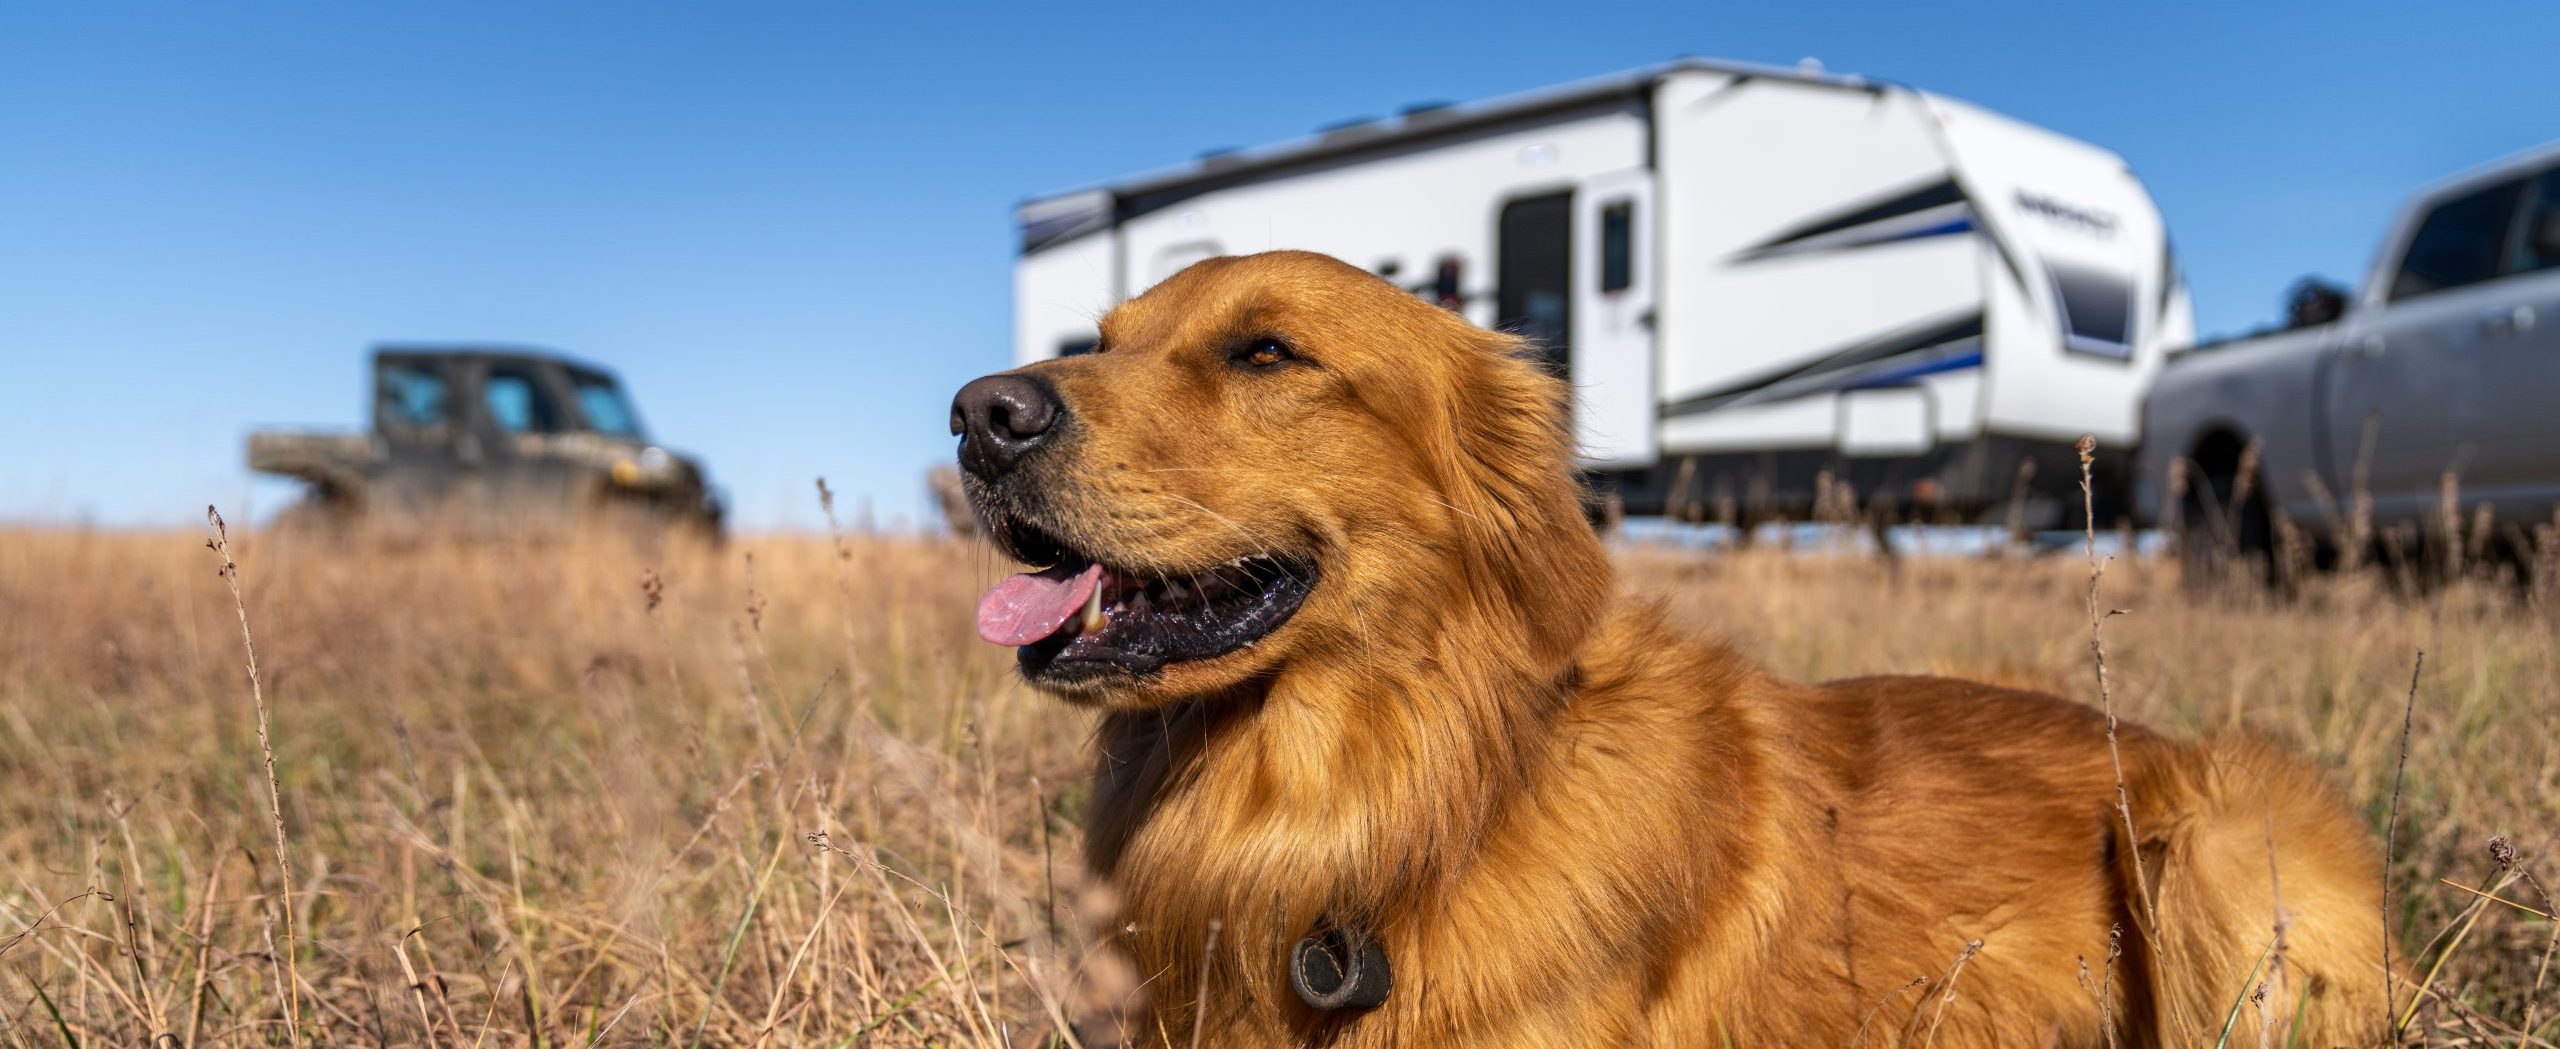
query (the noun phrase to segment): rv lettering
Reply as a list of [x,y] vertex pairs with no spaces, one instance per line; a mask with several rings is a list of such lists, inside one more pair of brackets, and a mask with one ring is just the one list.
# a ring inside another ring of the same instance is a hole
[[2073,227],[2102,239],[2111,239],[2119,222],[2112,212],[2076,205],[2049,197],[2022,190],[2016,194],[2016,202],[2022,210],[2067,227]]

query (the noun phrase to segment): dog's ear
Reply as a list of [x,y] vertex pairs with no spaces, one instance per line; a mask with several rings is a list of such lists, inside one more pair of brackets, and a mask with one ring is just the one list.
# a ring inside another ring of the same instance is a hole
[[1454,380],[1440,384],[1439,427],[1447,437],[1441,473],[1466,546],[1471,588],[1493,591],[1478,596],[1516,609],[1540,663],[1568,660],[1603,608],[1611,580],[1607,556],[1588,519],[1571,437],[1567,385],[1533,361],[1529,346],[1517,338],[1461,324],[1463,345],[1453,354]]

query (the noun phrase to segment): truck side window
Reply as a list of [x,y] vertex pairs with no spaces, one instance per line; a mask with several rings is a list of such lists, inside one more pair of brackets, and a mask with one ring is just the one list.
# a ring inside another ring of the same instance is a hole
[[377,422],[382,425],[418,430],[433,427],[447,422],[449,389],[444,377],[433,368],[411,363],[384,362],[378,369],[377,396]]
[[511,432],[555,433],[561,429],[559,413],[532,374],[516,368],[492,368],[484,382],[484,401],[491,417],[502,429]]
[[2438,204],[2425,216],[2412,237],[2390,289],[2390,300],[2398,301],[2482,282],[2497,277],[2505,251],[2505,243],[2525,183],[2520,179],[2493,185]]
[[2542,174],[2529,201],[2525,224],[2515,250],[2510,272],[2527,273],[2560,267],[2560,169]]

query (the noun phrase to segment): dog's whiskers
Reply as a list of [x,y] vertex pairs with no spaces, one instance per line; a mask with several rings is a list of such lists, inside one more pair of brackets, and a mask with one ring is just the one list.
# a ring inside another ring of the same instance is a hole
[[[1307,581],[1299,578],[1289,566],[1287,559],[1276,554],[1269,543],[1232,519],[1192,499],[1173,492],[1163,492],[1164,496],[1194,508],[1204,515],[1226,526],[1244,540],[1250,549],[1248,557],[1270,559],[1291,581],[1304,585]],[[1214,572],[1229,566],[1219,566]]]

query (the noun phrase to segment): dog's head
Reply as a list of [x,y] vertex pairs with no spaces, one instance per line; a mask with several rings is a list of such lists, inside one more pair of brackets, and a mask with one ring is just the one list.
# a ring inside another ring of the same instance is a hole
[[978,612],[982,636],[1014,646],[1027,679],[1070,698],[1129,709],[1210,694],[1311,659],[1420,661],[1440,630],[1508,649],[1481,656],[1556,670],[1589,626],[1608,584],[1606,562],[1584,519],[1563,422],[1564,386],[1524,358],[1517,341],[1476,327],[1365,272],[1320,254],[1278,252],[1198,263],[1103,317],[1097,351],[981,378],[962,388],[951,410],[968,497],[999,547],[1039,571],[1014,576],[990,591]]

